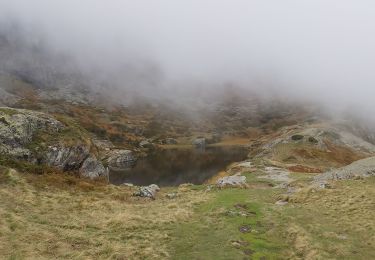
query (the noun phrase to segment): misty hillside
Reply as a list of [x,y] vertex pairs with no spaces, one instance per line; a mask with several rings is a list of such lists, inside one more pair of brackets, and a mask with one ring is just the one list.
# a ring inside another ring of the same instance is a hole
[[373,96],[375,80],[372,70],[374,63],[373,4],[368,1],[357,3],[346,1],[322,2],[290,1],[281,3],[237,0],[229,2],[192,0],[188,2],[75,1],[15,0],[10,2],[0,1],[0,259],[312,259],[375,259],[375,129]]

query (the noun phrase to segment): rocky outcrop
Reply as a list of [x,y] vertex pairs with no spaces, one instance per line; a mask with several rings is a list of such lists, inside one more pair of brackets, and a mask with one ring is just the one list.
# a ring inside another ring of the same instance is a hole
[[[108,176],[108,172],[101,163],[92,155],[90,155],[90,145],[79,141],[75,144],[66,144],[61,140],[63,135],[62,130],[66,128],[61,122],[46,114],[27,110],[2,107],[0,110],[0,154],[6,155],[15,159],[24,160],[38,164],[43,164],[58,168],[63,171],[78,171],[84,176],[91,178],[95,178],[104,176]],[[45,136],[40,140],[38,139],[41,135]]]
[[84,161],[89,155],[89,147],[83,145],[79,145],[66,147],[62,145],[56,146],[49,146],[45,154],[42,162],[48,165],[53,166],[65,171],[78,170],[81,166]]
[[108,179],[109,175],[109,170],[105,168],[101,162],[99,162],[95,156],[91,155],[85,160],[84,161],[79,171],[81,176],[87,177],[91,179],[93,179],[101,177]]
[[44,131],[55,135],[65,127],[62,123],[47,115],[46,114],[32,111],[19,109],[14,109],[3,107],[0,110],[0,154],[6,154],[21,159],[31,159],[32,154],[30,148],[33,138],[37,132]]
[[131,167],[135,163],[137,159],[134,154],[131,150],[112,150],[108,155],[107,161],[108,165],[111,169],[125,169]]
[[358,178],[363,178],[373,176],[375,176],[375,157],[372,157],[360,160],[359,160],[347,166],[337,169],[329,171],[325,173],[319,175],[314,178],[314,183],[320,186],[324,186],[327,181],[355,179]]

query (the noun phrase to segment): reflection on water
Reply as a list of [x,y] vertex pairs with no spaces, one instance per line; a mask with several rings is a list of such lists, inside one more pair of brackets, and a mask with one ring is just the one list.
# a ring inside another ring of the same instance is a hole
[[161,186],[178,185],[184,183],[189,183],[200,184],[227,167],[230,163],[240,161],[246,159],[248,151],[242,147],[210,147],[203,150],[195,149],[172,149],[156,151],[151,154],[146,158],[138,160],[134,167],[126,170],[110,172],[110,182],[114,184],[131,183],[138,185],[147,185],[154,183]]

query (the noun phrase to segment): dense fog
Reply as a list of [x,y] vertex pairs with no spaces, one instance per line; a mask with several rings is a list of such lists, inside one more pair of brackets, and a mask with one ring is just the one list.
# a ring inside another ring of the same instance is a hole
[[0,0],[0,26],[2,42],[0,46],[1,68],[43,74],[43,68],[53,68],[54,73],[39,77],[42,84],[53,86],[55,76],[69,74],[86,81],[93,88],[112,88],[125,93],[136,92],[149,96],[164,93],[177,97],[196,92],[210,94],[229,85],[242,89],[303,100],[313,100],[336,109],[351,109],[364,113],[375,112],[375,106],[372,100],[375,93],[375,49],[375,15],[375,2],[366,0],[359,1],[341,0],[286,0],[282,1],[246,0],[225,1],[221,0],[158,1],[96,0],[32,0]]

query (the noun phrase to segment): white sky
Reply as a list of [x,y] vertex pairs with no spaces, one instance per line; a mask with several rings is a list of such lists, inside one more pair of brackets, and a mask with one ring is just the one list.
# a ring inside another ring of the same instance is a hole
[[258,87],[254,82],[270,82],[279,92],[331,102],[335,105],[356,105],[367,111],[375,112],[375,106],[372,100],[375,94],[375,1],[365,0],[169,0],[29,0],[0,0],[0,23],[11,18],[43,32],[55,48],[72,53],[78,57],[85,63],[102,63],[104,68],[109,69],[124,61],[149,60],[158,64],[167,78],[174,81],[187,79],[211,82],[235,81],[245,86]]

